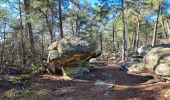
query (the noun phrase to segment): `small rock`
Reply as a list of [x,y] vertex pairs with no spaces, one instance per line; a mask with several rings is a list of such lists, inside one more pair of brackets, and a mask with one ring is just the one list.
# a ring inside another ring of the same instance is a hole
[[58,92],[54,94],[57,96],[62,96],[66,93],[62,92]]
[[164,97],[165,95],[165,100],[169,100],[170,98],[170,90],[168,89],[165,94]]
[[95,86],[100,87],[107,89],[109,89],[113,87],[115,85],[113,83],[109,83],[99,80],[98,79],[95,83]]
[[104,96],[109,96],[110,92],[108,91],[107,90],[104,94]]
[[93,58],[91,59],[90,59],[89,63],[91,64],[95,63],[94,64],[99,62],[95,59],[97,58]]

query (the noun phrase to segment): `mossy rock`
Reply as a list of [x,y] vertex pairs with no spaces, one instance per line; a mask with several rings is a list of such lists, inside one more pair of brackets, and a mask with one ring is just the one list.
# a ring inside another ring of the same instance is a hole
[[64,72],[63,70],[63,75],[66,75],[72,77],[79,76],[85,73],[88,73],[89,71],[89,69],[85,67],[65,67],[63,68]]
[[77,61],[67,64],[69,65],[63,66],[63,75],[73,76],[77,76],[81,75],[85,73],[88,73],[89,71],[87,64],[88,66],[88,62],[83,60],[79,60],[81,61]]
[[86,72],[89,72],[88,68],[89,66],[89,62],[88,62],[85,60],[78,60],[80,61],[75,61],[71,62],[64,66],[60,66],[59,64],[54,63],[50,63],[50,64],[48,68],[49,73],[57,75],[60,75],[67,76],[65,75],[70,76],[77,76],[81,75]]
[[80,61],[75,61],[71,62],[65,66],[63,67],[82,67],[86,65],[87,63],[88,65],[88,62],[84,60],[78,60]]

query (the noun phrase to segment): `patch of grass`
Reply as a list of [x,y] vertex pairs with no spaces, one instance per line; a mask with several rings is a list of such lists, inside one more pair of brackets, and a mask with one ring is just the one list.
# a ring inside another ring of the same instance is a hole
[[30,76],[22,75],[15,78],[17,79],[15,80],[19,81],[23,81],[30,80],[32,78]]
[[0,96],[0,100],[45,100],[47,97],[47,92],[44,90],[37,91],[35,90],[19,90],[21,91],[15,90],[10,90],[4,93],[4,94]]
[[10,77],[10,79],[9,80],[15,83],[15,82],[19,81],[23,81],[30,80],[32,78],[30,76],[26,75],[18,75],[20,76],[16,76]]
[[23,74],[27,74],[32,72],[38,70],[38,66],[37,66],[33,64],[29,66],[25,66],[21,67],[22,72]]

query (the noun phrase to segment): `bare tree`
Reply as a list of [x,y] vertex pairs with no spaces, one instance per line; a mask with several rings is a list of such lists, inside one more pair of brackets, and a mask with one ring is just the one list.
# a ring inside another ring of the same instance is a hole
[[62,3],[62,0],[58,0],[59,4],[59,16],[60,28],[60,37],[63,38],[64,37],[63,32],[62,17],[62,11],[61,7]]
[[166,22],[167,26],[167,31],[168,39],[170,42],[170,26],[168,20],[169,19],[165,20],[168,22]]
[[21,47],[22,53],[21,51],[22,59],[22,65],[25,65],[26,63],[26,57],[25,53],[26,55],[25,50],[24,40],[23,29],[23,25],[22,14],[21,5],[21,1],[19,0],[19,4],[20,16],[20,32],[21,38],[20,36],[21,41],[20,39],[21,43]]
[[6,41],[6,28],[7,24],[6,26],[7,22],[7,18],[6,16],[4,22],[3,35],[3,41],[1,53],[1,65],[4,60],[4,52]]
[[32,25],[29,19],[31,18],[29,18],[30,12],[30,0],[24,0],[24,8],[26,15],[26,25],[28,29],[29,37],[30,44],[31,48],[32,58],[33,63],[35,60],[35,45],[33,33],[32,29]]
[[140,24],[140,19],[138,14],[137,16],[137,23],[136,36],[136,48],[135,50],[136,52],[139,47],[139,36]]
[[100,50],[103,51],[103,35],[101,31],[100,34]]
[[155,24],[153,37],[152,42],[152,46],[155,46],[156,40],[157,30],[159,18],[161,7],[160,2],[159,5],[157,15],[156,23]]
[[122,26],[123,28],[122,37],[123,35],[122,40],[122,61],[126,60],[125,59],[125,22],[124,9],[124,0],[121,0],[121,4],[122,12]]

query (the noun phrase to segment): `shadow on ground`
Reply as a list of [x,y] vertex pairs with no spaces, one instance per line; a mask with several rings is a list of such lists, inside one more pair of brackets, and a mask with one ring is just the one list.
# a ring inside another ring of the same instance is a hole
[[125,71],[118,70],[120,69],[116,67],[117,68],[114,68],[110,66],[111,67],[101,68],[97,68],[92,70],[92,72],[82,76],[78,77],[78,79],[84,80],[95,81],[97,80],[114,81],[115,79],[116,83],[116,84],[123,85],[133,85],[137,84],[144,83],[154,78],[152,75],[144,75],[146,76],[139,75],[129,74]]
[[[164,100],[164,98],[161,94],[160,91],[164,90],[165,89],[170,88],[170,85],[166,83],[159,83],[147,84],[143,85],[143,83],[145,83],[148,81],[153,79],[153,77],[151,74],[141,75],[128,74],[127,72],[122,71],[121,72],[117,66],[104,66],[106,67],[92,69],[92,72],[88,73],[85,75],[78,77],[75,79],[66,81],[61,79],[61,77],[48,75],[43,76],[35,77],[31,80],[31,86],[28,88],[37,91],[45,91],[46,94],[41,100],[70,100],[134,100]],[[96,80],[101,80],[107,82],[111,82],[115,80],[116,80],[116,83],[114,87],[109,89],[103,89],[105,88],[95,86],[94,84]]]

